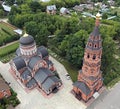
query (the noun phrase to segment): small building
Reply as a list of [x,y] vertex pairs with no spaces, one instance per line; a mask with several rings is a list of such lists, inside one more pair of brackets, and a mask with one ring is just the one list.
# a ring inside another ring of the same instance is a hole
[[2,4],[2,6],[4,10],[4,11],[9,12],[11,11],[11,7],[7,5],[6,6],[4,1]]
[[46,11],[48,14],[52,14],[52,15],[56,14],[56,8],[57,10],[56,5],[49,5],[51,6],[47,6]]
[[20,44],[19,48],[16,51],[16,57],[10,61],[11,70],[16,77],[17,78],[18,78],[25,87],[30,90],[36,87],[37,87],[46,93],[47,95],[51,93],[56,89],[60,89],[59,88],[62,84],[61,80],[55,75],[54,71],[56,71],[54,66],[51,60],[49,60],[49,54],[47,50],[44,46],[41,46],[37,48],[36,43],[34,39],[31,35],[25,34],[19,39]]
[[85,7],[78,5],[77,5],[72,8],[76,11],[80,11],[81,12],[85,9],[83,8]]
[[93,4],[87,4],[85,8],[91,10],[93,10],[94,9]]
[[113,0],[109,0],[106,2],[108,2],[110,6],[114,6],[115,5],[115,1]]
[[16,29],[14,30],[13,30],[16,34],[21,35],[22,35],[23,31],[20,29]]
[[11,96],[10,88],[3,78],[1,76],[0,78],[0,99],[2,99],[2,98]]
[[70,14],[70,12],[67,8],[63,7],[60,9],[60,13],[61,15]]

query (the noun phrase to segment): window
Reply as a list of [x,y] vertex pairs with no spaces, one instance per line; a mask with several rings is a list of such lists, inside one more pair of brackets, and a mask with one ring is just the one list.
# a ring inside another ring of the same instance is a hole
[[96,55],[93,55],[93,60],[97,59],[96,58]]
[[88,53],[87,58],[90,58],[90,55]]
[[97,47],[95,43],[95,49]]

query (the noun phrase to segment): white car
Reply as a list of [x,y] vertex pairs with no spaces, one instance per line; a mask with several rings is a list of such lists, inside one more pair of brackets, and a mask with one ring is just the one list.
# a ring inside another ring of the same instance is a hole
[[66,79],[68,80],[72,79],[71,78],[69,74],[65,74]]

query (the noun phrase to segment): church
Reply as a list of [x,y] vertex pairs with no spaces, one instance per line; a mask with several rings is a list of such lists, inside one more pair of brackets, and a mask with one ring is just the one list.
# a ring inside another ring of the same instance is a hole
[[52,62],[52,61],[49,60],[49,56],[48,51],[44,46],[41,46],[37,48],[36,43],[33,37],[32,36],[25,33],[20,39],[19,42],[20,42],[19,47],[16,51],[16,57],[10,61],[10,69],[17,79],[21,80],[20,81],[26,88],[31,90],[32,89],[36,87],[40,89],[46,93],[48,95],[54,91],[55,90],[59,89],[59,88],[62,84],[61,80],[56,76],[54,72],[56,71],[54,66]]
[[77,99],[78,98],[84,100],[86,102],[97,92],[99,91],[103,84],[102,71],[100,70],[101,64],[102,47],[102,42],[99,30],[100,21],[100,17],[101,17],[99,13],[96,16],[96,20],[94,29],[92,33],[90,35],[88,41],[86,45],[84,56],[83,64],[82,68],[78,73],[78,81],[76,81],[73,85],[73,91]]

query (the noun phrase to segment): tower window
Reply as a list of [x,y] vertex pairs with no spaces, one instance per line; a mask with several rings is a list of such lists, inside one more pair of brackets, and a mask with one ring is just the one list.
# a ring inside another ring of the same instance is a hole
[[90,58],[90,55],[88,53],[87,58]]
[[97,47],[95,43],[95,49]]
[[96,55],[93,55],[93,60],[97,59],[96,58]]

